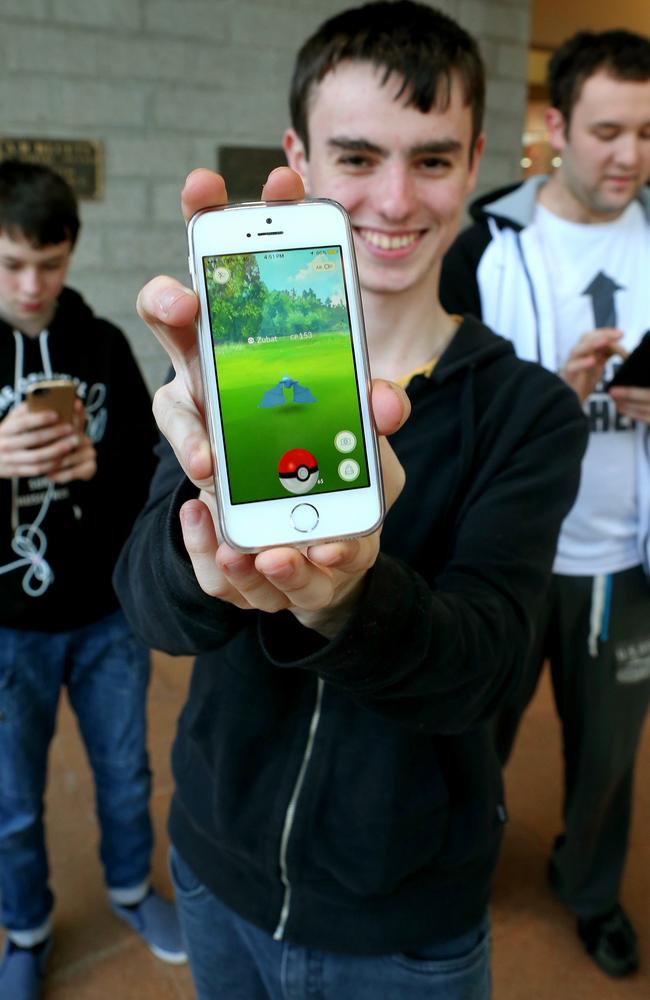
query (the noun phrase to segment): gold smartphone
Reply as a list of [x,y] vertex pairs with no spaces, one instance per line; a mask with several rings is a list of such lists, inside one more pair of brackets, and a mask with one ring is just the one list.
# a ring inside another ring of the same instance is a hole
[[46,411],[55,411],[62,423],[72,423],[76,396],[74,382],[68,379],[46,379],[32,384],[25,390],[25,400],[30,411],[34,413]]

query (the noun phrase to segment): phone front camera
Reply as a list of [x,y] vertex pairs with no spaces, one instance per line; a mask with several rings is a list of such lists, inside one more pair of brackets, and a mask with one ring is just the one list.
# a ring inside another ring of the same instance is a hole
[[248,233],[246,235],[249,239],[251,235],[251,233]]
[[272,220],[271,218],[267,218],[265,223],[269,225],[272,224]]

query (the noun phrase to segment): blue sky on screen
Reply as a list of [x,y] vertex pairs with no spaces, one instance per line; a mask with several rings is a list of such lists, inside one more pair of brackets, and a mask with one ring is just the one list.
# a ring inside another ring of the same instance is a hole
[[344,302],[344,288],[339,247],[328,247],[321,252],[311,249],[301,249],[281,251],[285,256],[278,257],[271,254],[257,253],[256,256],[261,278],[269,289],[283,291],[294,291],[298,293],[311,288],[316,295],[323,301],[330,299],[336,304]]

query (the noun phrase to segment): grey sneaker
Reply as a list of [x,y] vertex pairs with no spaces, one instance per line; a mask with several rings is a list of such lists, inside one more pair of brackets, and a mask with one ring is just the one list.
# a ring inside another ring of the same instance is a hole
[[15,1000],[39,1000],[46,966],[52,944],[51,937],[33,948],[21,948],[6,938],[0,965],[0,997]]
[[162,960],[171,964],[183,964],[188,960],[174,904],[158,895],[154,890],[150,890],[147,896],[138,904],[127,906],[116,904],[112,900],[110,904],[114,913],[132,927],[144,940],[154,955]]

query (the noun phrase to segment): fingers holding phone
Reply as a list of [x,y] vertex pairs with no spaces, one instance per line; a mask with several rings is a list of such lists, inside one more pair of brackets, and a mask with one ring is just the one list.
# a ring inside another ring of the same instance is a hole
[[46,475],[58,468],[58,463],[79,446],[80,435],[72,423],[62,423],[54,410],[31,411],[24,401],[9,412],[0,423],[0,478],[10,478]]
[[94,476],[97,470],[97,459],[96,450],[92,441],[87,435],[77,435],[77,445],[69,452],[60,458],[55,468],[48,473],[48,479],[57,484],[64,484],[76,480],[88,481]]
[[618,411],[631,419],[637,420],[650,425],[650,388],[638,386],[621,386],[610,387],[609,392],[615,403]]
[[583,335],[574,346],[558,374],[575,392],[583,403],[595,389],[602,377],[607,360],[613,355],[617,354],[624,357],[626,353],[619,342],[623,336],[622,331],[614,328],[599,328]]

